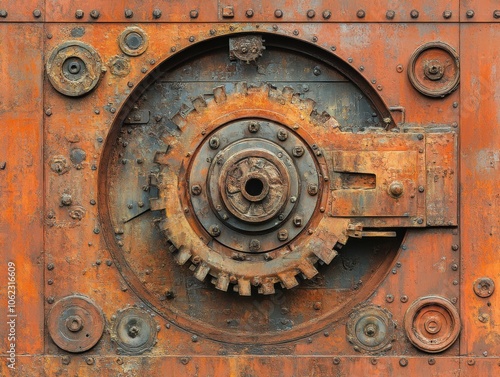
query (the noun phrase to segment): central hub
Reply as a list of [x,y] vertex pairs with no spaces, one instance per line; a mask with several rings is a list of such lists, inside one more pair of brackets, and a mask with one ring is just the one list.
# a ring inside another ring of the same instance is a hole
[[[277,155],[263,149],[252,149],[251,144],[262,145],[263,143],[257,139],[250,139],[248,143],[249,148],[236,153],[229,158],[222,166],[218,188],[225,207],[230,213],[240,220],[251,223],[262,223],[278,215],[286,203],[289,196],[289,171],[278,155],[284,156],[282,152]],[[232,145],[221,153],[230,154],[233,149],[237,149],[240,145]]]
[[[242,119],[223,125],[207,136],[198,147],[189,171],[191,202],[196,218],[217,243],[232,250],[253,253],[264,253],[280,247],[291,240],[302,231],[313,214],[319,197],[308,193],[308,185],[319,185],[318,171],[312,150],[298,135],[275,122],[262,119]],[[287,236],[283,237],[278,233],[287,231]],[[305,153],[294,153],[298,148]],[[301,218],[298,223],[294,218]]]

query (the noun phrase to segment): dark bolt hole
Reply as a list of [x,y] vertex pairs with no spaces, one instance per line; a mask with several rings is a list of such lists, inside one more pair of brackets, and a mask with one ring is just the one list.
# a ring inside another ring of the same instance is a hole
[[125,41],[127,46],[131,49],[137,49],[142,46],[143,40],[143,39],[141,35],[137,33],[133,32],[129,34],[126,37]]
[[251,178],[246,182],[245,187],[246,192],[251,196],[258,196],[262,193],[264,186],[263,182],[259,179],[255,178]]
[[71,62],[68,69],[69,69],[69,72],[73,74],[76,74],[80,72],[81,66],[78,62]]

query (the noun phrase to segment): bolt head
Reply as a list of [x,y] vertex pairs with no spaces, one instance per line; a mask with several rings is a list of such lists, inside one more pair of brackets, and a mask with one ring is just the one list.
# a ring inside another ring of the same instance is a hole
[[247,18],[249,18],[253,17],[254,13],[255,12],[251,9],[247,9],[249,10],[246,10],[245,14]]
[[215,225],[211,225],[209,229],[210,234],[214,237],[218,237],[221,233],[221,231],[218,225],[214,224]]
[[210,138],[209,143],[210,148],[216,150],[214,149],[218,149],[220,145],[220,141],[218,137],[217,136],[213,136],[215,137]]
[[476,13],[472,10],[467,10],[466,15],[467,18],[473,18],[475,14]]
[[91,18],[96,19],[98,19],[100,16],[100,12],[97,10],[92,10],[90,13]]
[[281,141],[283,141],[287,140],[288,136],[288,132],[286,130],[280,129],[277,134],[277,138]]
[[404,187],[402,183],[400,182],[392,182],[390,186],[389,187],[389,192],[391,196],[396,197],[396,198],[401,196],[402,195],[404,191]]
[[395,11],[391,10],[388,10],[386,13],[386,18],[390,20],[394,19],[395,17],[395,13],[396,15]]
[[286,229],[282,229],[278,231],[278,239],[281,241],[286,241],[288,238],[288,230]]
[[294,217],[293,220],[294,225],[298,227],[302,226],[303,220],[302,222],[302,217],[297,215],[297,216]]
[[260,124],[255,122],[253,122],[249,124],[248,127],[249,132],[254,133],[258,132],[260,129]]
[[249,250],[255,252],[260,250],[261,246],[260,241],[256,239],[252,239],[249,243]]
[[330,12],[332,11],[326,10],[325,10],[322,15],[323,15],[324,20],[325,19],[327,19],[331,18],[332,13]]
[[301,146],[294,146],[292,150],[292,155],[296,157],[302,157],[305,151],[303,147]]
[[309,184],[307,190],[309,195],[314,196],[318,194],[318,185],[316,184]]
[[443,14],[443,18],[448,19],[450,19],[452,16],[452,12],[450,11],[444,11]]
[[196,184],[191,187],[191,193],[196,196],[201,194],[202,190],[201,186],[197,184]]

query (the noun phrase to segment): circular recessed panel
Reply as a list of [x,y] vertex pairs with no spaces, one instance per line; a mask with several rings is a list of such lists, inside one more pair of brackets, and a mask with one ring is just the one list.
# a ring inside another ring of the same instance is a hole
[[48,60],[46,67],[49,80],[54,88],[59,92],[68,96],[80,96],[92,90],[97,84],[100,78],[102,71],[102,66],[101,59],[97,52],[90,46],[78,41],[68,41],[56,47],[51,54]]
[[159,329],[151,314],[144,310],[135,307],[131,307],[119,311],[112,318],[111,340],[117,344],[119,353],[134,355],[141,354],[151,349],[156,343],[157,333]]
[[395,323],[393,322],[391,313],[385,309],[372,305],[355,308],[350,314],[349,319],[346,325],[347,337],[350,343],[353,344],[355,350],[359,352],[376,353],[386,351],[392,348],[392,343],[395,339],[394,331],[395,329]]
[[91,348],[98,342],[102,335],[104,328],[104,317],[102,311],[92,301],[85,297],[76,295],[66,297],[56,302],[49,313],[47,323],[50,336],[59,348],[69,352],[84,352]]
[[434,97],[443,97],[454,91],[458,87],[460,74],[459,69],[459,60],[458,55],[452,47],[442,42],[431,42],[421,46],[415,51],[410,59],[408,70],[408,76],[413,86],[421,93],[427,96]]
[[148,47],[148,36],[141,28],[137,27],[128,27],[123,31],[119,37],[119,45],[121,50],[126,54],[130,56],[138,56],[144,53]]
[[460,320],[458,312],[456,308],[451,302],[444,298],[437,296],[428,296],[416,300],[408,309],[405,315],[404,322],[404,327],[407,335],[411,343],[416,347],[426,352],[433,353],[441,352],[447,349],[454,343],[458,336],[460,331]]

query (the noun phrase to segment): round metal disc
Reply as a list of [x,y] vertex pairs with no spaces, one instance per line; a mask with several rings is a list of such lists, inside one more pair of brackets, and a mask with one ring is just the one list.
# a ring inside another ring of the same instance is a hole
[[459,60],[458,55],[452,47],[447,44],[440,42],[430,42],[419,47],[411,56],[408,68],[408,74],[410,81],[417,91],[425,95],[431,97],[443,97],[451,93],[458,87],[460,74],[459,69]]
[[149,313],[141,309],[134,307],[130,307],[119,311],[112,319],[112,326],[111,337],[112,341],[116,343],[120,353],[135,355],[141,354],[146,351],[151,349],[156,343],[157,333],[158,329],[157,325]]
[[100,56],[92,47],[79,41],[68,41],[56,47],[52,52],[47,62],[46,69],[49,80],[54,88],[59,92],[68,96],[80,96],[89,92],[96,86],[102,73],[102,65]]
[[385,309],[372,305],[368,305],[363,307],[355,308],[350,314],[349,319],[346,325],[347,335],[348,340],[354,347],[355,351],[373,353],[382,352],[390,349],[395,338],[394,336],[395,324],[392,319],[391,313]]
[[437,296],[430,296],[420,298],[413,303],[408,309],[405,315],[404,322],[404,327],[407,335],[411,343],[416,347],[423,351],[431,353],[442,352],[451,346],[457,338],[460,332],[461,325],[458,311],[452,303],[443,297]]
[[51,337],[55,344],[60,348],[69,352],[83,352],[89,350],[98,342],[102,335],[104,328],[104,317],[101,309],[88,298],[81,296],[74,295],[68,296],[56,302],[49,313],[47,326]]
[[141,28],[137,27],[127,27],[121,34],[119,38],[119,44],[120,48],[126,55],[133,56],[139,56],[147,50],[148,46],[148,37],[146,33]]

